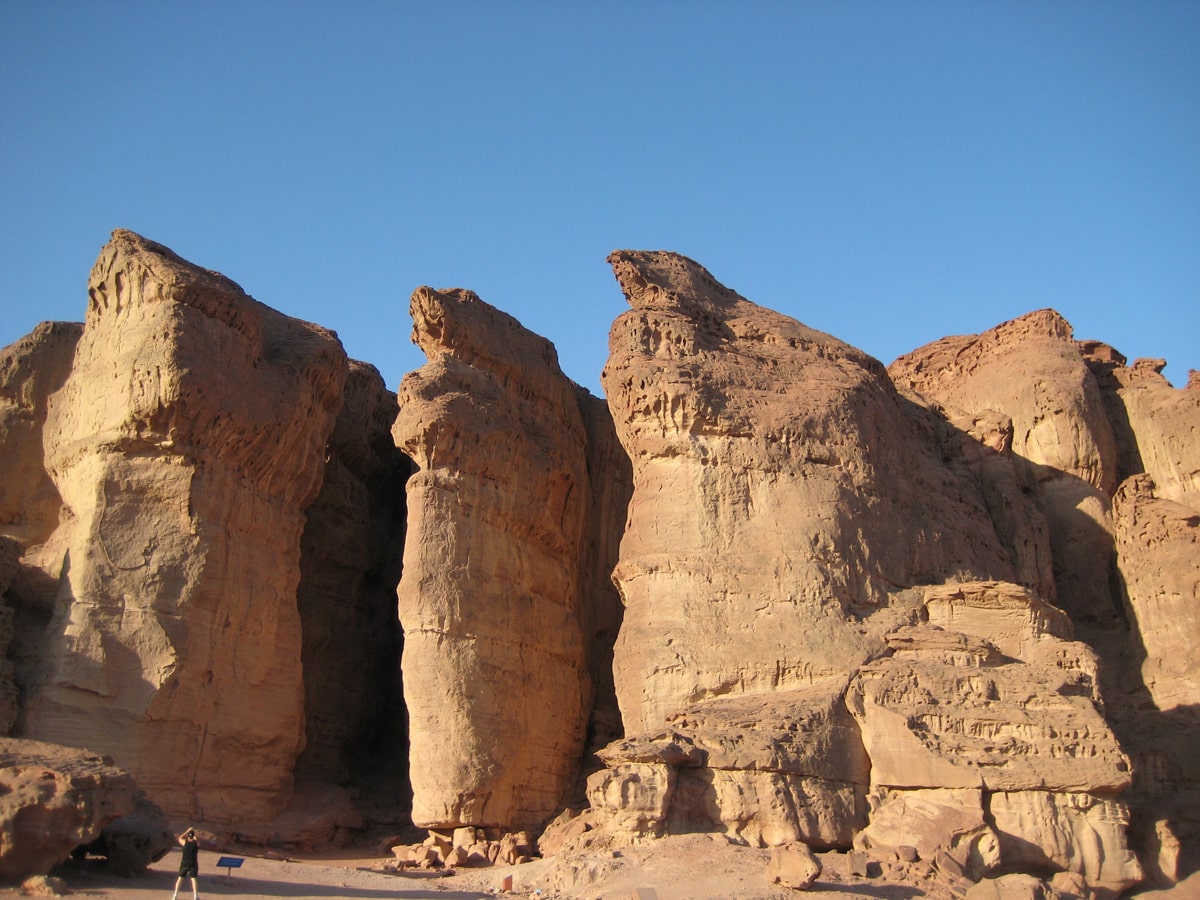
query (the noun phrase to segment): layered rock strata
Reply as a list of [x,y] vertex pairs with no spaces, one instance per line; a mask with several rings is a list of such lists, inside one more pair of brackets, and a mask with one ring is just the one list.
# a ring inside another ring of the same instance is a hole
[[1200,395],[1193,386],[1177,391],[1161,376],[1164,360],[1138,359],[1131,366],[1115,348],[1097,341],[1071,341],[1071,327],[1052,311],[1043,309],[979,335],[943,339],[897,360],[889,369],[898,384],[933,398],[953,421],[1011,421],[1015,459],[1031,478],[1052,532],[1058,604],[1070,613],[1081,635],[1100,653],[1108,717],[1133,760],[1131,835],[1168,884],[1177,872],[1200,863],[1200,824],[1195,813],[1200,786],[1193,748],[1200,733],[1194,655],[1185,649],[1198,629],[1191,611],[1200,575],[1200,554],[1195,553],[1196,489],[1200,474],[1196,435],[1200,433]]
[[394,438],[419,467],[408,483],[408,530],[398,602],[404,631],[403,673],[410,726],[410,757],[414,824],[432,828],[465,826],[517,828],[544,824],[557,812],[579,769],[592,696],[581,607],[592,591],[581,571],[591,504],[587,432],[575,386],[560,371],[553,346],[468,291],[419,288],[411,297],[414,337],[429,361],[403,380]]
[[860,725],[871,764],[871,823],[855,840],[864,848],[913,844],[926,860],[946,853],[974,880],[1001,868],[1011,871],[1073,871],[1112,897],[1141,880],[1142,870],[1127,844],[1128,807],[1117,798],[1131,783],[1131,765],[1105,718],[1097,681],[1098,661],[1087,645],[1068,640],[1071,625],[1059,611],[1009,585],[985,584],[927,590],[926,609],[930,623],[904,629],[889,637],[894,654],[861,667],[851,684],[846,701]]
[[664,729],[617,741],[599,753],[608,768],[588,778],[590,807],[598,813],[596,824],[625,839],[716,830],[750,846],[771,847],[798,841],[819,848],[848,847],[855,832],[865,825],[869,763],[857,726],[843,703],[844,680],[833,679],[801,689],[706,701],[670,716]]
[[[602,379],[621,441],[633,463],[634,492],[614,578],[627,606],[613,664],[625,728],[634,734],[655,728],[681,706],[724,695],[793,689],[848,671],[883,652],[882,636],[912,612],[906,589],[950,580],[1017,579],[1019,553],[992,522],[979,478],[962,452],[962,439],[929,410],[898,395],[878,361],[831,337],[752,303],[722,285],[697,263],[672,253],[619,251],[608,258],[631,308],[615,321],[610,336],[610,354]],[[1015,510],[1025,502],[1019,493],[1010,498]]]
[[59,584],[53,621],[44,638],[42,676],[24,711],[21,734],[109,753],[173,816],[200,818],[214,826],[267,819],[289,802],[293,767],[304,740],[304,699],[296,593],[303,514],[319,488],[325,446],[340,402],[347,361],[335,334],[284,316],[253,300],[229,279],[186,262],[166,248],[126,231],[116,231],[90,275],[88,315],[69,379],[51,398],[45,428],[46,466],[65,507],[59,525],[46,542],[26,555]]

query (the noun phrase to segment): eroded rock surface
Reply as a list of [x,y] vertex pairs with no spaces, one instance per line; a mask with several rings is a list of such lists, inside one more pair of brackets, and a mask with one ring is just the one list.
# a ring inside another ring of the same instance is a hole
[[[871,766],[871,825],[855,841],[870,848],[911,842],[927,860],[945,852],[976,881],[1003,866],[1010,870],[1067,870],[1083,876],[1091,886],[1114,895],[1142,880],[1142,870],[1127,844],[1128,806],[1117,797],[1131,785],[1131,764],[1105,717],[1098,686],[1098,660],[1086,645],[1068,640],[1071,625],[1061,611],[1011,585],[980,584],[928,589],[926,607],[931,624],[899,630],[895,655],[863,666],[852,682],[846,701],[860,723]],[[966,633],[961,645],[976,650],[969,655],[947,640],[952,628]],[[1005,651],[996,657],[979,651],[994,638]]]
[[319,488],[325,446],[340,401],[347,361],[336,336],[324,329],[286,317],[253,300],[229,279],[186,262],[166,248],[127,231],[116,231],[92,270],[87,318],[69,379],[50,401],[45,428],[46,465],[65,507],[61,522],[46,542],[26,555],[59,584],[55,609],[42,651],[44,672],[23,713],[22,734],[111,754],[169,814],[218,825],[268,819],[290,799],[293,767],[305,737],[297,589],[303,512]]
[[50,395],[61,387],[69,375],[83,326],[77,323],[45,322],[37,326],[32,333],[0,351],[0,534],[16,539],[26,546],[44,541],[58,523],[61,499],[44,465],[43,434]]
[[586,429],[575,387],[560,371],[553,346],[468,291],[419,288],[411,299],[415,338],[429,361],[405,378],[400,389],[400,413],[392,434],[419,469],[408,482],[408,532],[398,601],[405,639],[403,667],[410,726],[410,758],[414,823],[426,827],[541,825],[553,817],[579,769],[592,697],[580,603],[590,591],[580,567],[591,503]]
[[616,837],[633,841],[640,837],[718,830],[741,842],[764,848],[799,841],[817,847],[848,847],[855,831],[865,824],[869,764],[856,724],[843,703],[844,679],[828,679],[823,683],[799,689],[705,701],[670,716],[665,728],[618,741],[598,753],[609,768],[589,778],[589,799],[601,826]]
[[1109,499],[1119,480],[1117,447],[1099,390],[1072,337],[1071,327],[1056,311],[1046,309],[1027,314],[981,334],[944,338],[901,357],[887,368],[897,385],[938,402],[952,421],[964,423],[999,414],[1011,422],[1011,451],[1023,466],[1022,482],[1034,485],[1048,527],[1053,554],[1056,593],[1047,596],[1079,622],[1110,628],[1119,624],[1119,605],[1112,595],[1110,560],[1112,541]]
[[634,492],[615,577],[627,607],[615,654],[616,687],[626,727],[632,734],[655,728],[682,706],[723,695],[792,689],[849,670],[883,652],[882,635],[903,620],[904,589],[951,580],[1016,579],[1015,553],[991,521],[981,486],[962,454],[961,442],[931,411],[898,395],[880,363],[850,346],[738,296],[690,259],[671,253],[618,251],[608,258],[631,308],[616,320],[610,335],[610,356],[602,377],[621,441],[633,462]]
[[88,751],[34,741],[0,738],[0,882],[16,883],[31,876],[47,873],[51,867],[65,860],[76,847],[93,842],[107,824],[135,811],[139,793],[131,777],[108,759]]

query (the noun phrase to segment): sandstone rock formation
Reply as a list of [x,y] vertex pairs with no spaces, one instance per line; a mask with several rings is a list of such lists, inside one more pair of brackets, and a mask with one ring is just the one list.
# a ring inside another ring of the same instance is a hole
[[804,891],[809,889],[820,875],[823,866],[805,843],[791,843],[773,848],[767,869],[767,882],[774,884],[779,884],[793,890]]
[[[859,846],[876,847],[912,843],[926,860],[945,852],[975,880],[1000,868],[1029,871],[1074,871],[1095,888],[1113,895],[1140,881],[1143,873],[1127,842],[1128,808],[1116,797],[1131,784],[1131,767],[1104,715],[1097,681],[1098,661],[1088,646],[1068,640],[1071,625],[1059,611],[1009,585],[987,584],[928,589],[926,605],[930,625],[902,630],[893,655],[862,666],[852,683],[846,701],[860,724],[871,763],[871,824],[855,838]],[[952,628],[1001,654],[947,654],[947,631]]]
[[116,231],[92,270],[87,318],[69,379],[51,398],[45,428],[46,465],[64,505],[61,522],[45,543],[26,554],[59,584],[54,620],[44,635],[42,675],[23,712],[21,734],[109,753],[170,813],[225,825],[267,819],[288,803],[294,763],[304,741],[300,622],[295,600],[304,509],[315,496],[346,370],[345,354],[331,332],[281,315],[247,296],[236,284],[128,231]]
[[116,232],[94,268],[87,326],[46,325],[0,353],[0,728],[109,753],[176,816],[266,842],[336,841],[368,817],[400,827],[412,778],[412,822],[434,830],[405,860],[469,865],[527,856],[535,829],[561,813],[539,844],[569,854],[695,831],[778,851],[778,882],[807,880],[804,847],[852,849],[852,869],[896,865],[964,892],[968,875],[981,892],[1075,890],[1114,895],[1142,877],[1168,885],[1200,865],[1200,685],[1192,652],[1200,627],[1200,390],[1171,388],[1158,360],[1127,361],[1108,344],[1075,340],[1062,316],[1044,309],[976,335],[943,339],[884,366],[846,344],[744,299],[677,254],[619,251],[609,258],[631,309],[613,324],[603,402],[562,376],[553,347],[468,291],[419,289],[413,296],[414,337],[430,360],[391,396],[372,367],[347,360],[334,335],[258,305],[231,282],[129,232]]
[[415,339],[430,361],[403,381],[394,437],[419,468],[408,483],[409,520],[399,601],[405,640],[403,667],[410,724],[410,759],[414,823],[428,827],[542,825],[556,814],[580,767],[592,694],[582,613],[595,590],[581,561],[589,553],[587,527],[593,515],[587,431],[576,388],[559,370],[553,347],[468,291],[419,288],[411,299]]
[[1041,310],[1000,325],[982,334],[945,338],[899,358],[887,368],[896,385],[941,404],[947,416],[959,423],[997,414],[1011,421],[1011,450],[1023,468],[1022,482],[1036,486],[1037,497],[1049,527],[1056,590],[1053,595],[1041,592],[1070,614],[1075,623],[1111,627],[1119,623],[1119,609],[1111,597],[1109,560],[1112,542],[1109,500],[1119,478],[1117,448],[1098,387],[1073,340],[1071,326],[1054,310]]
[[843,703],[844,679],[829,679],[806,688],[705,701],[670,716],[664,729],[618,741],[598,753],[609,768],[588,779],[591,807],[602,814],[597,824],[632,837],[719,830],[740,842],[763,848],[798,841],[820,848],[848,846],[855,832],[865,824],[869,764],[857,726]]
[[139,792],[128,774],[112,765],[111,761],[90,752],[39,742],[2,738],[0,742],[0,882],[17,883],[30,876],[46,873],[52,866],[65,860],[76,847],[94,841],[108,823],[135,811]]
[[43,433],[50,395],[61,387],[70,373],[82,326],[76,323],[48,322],[38,325],[31,334],[0,351],[0,534],[16,539],[26,546],[44,541],[58,524],[61,500],[44,466]]
[[618,251],[609,257],[631,309],[616,320],[610,335],[610,357],[602,377],[621,441],[632,460],[635,487],[615,578],[627,606],[614,665],[623,719],[633,734],[654,728],[681,706],[722,695],[791,689],[848,671],[883,652],[882,635],[906,619],[904,592],[915,585],[992,578],[1015,581],[1021,552],[998,533],[978,479],[961,453],[961,445],[930,411],[897,395],[880,363],[835,339],[748,301],[721,285],[698,264],[676,254]]
[[1200,708],[1200,674],[1196,662],[1196,640],[1200,632],[1200,503],[1192,506],[1160,496],[1150,475],[1134,475],[1123,483],[1114,500],[1117,554],[1140,649],[1142,682],[1159,711],[1169,711],[1182,707]]

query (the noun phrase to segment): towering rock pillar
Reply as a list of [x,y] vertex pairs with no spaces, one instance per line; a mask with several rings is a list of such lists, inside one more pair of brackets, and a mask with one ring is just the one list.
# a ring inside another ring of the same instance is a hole
[[574,385],[561,373],[553,346],[468,291],[419,288],[411,297],[414,337],[429,361],[402,381],[394,438],[419,467],[408,483],[408,528],[398,602],[404,631],[403,674],[410,721],[410,759],[414,823],[425,827],[541,825],[555,814],[580,765],[591,693],[580,613],[582,549],[589,512],[586,430]]
[[898,396],[880,362],[832,337],[743,299],[690,259],[667,252],[618,251],[608,257],[631,309],[614,322],[603,380],[619,438],[632,460],[634,489],[615,579],[627,604],[614,664],[618,697],[628,734],[655,728],[676,710],[695,702],[730,695],[803,688],[825,678],[842,678],[866,660],[885,652],[882,635],[916,607],[905,591],[916,585],[982,577],[1015,580],[1010,555],[991,523],[977,478],[963,465],[946,465],[934,415]]
[[60,581],[57,602],[44,653],[45,671],[19,725],[22,735],[110,754],[170,815],[196,817],[215,827],[264,820],[279,812],[290,799],[292,770],[304,739],[304,696],[296,593],[304,510],[319,489],[325,448],[337,411],[348,362],[334,333],[287,317],[255,301],[225,277],[189,264],[164,247],[127,231],[116,231],[92,270],[88,314],[70,378],[51,401],[45,432],[47,467],[65,506],[62,520],[34,560]]

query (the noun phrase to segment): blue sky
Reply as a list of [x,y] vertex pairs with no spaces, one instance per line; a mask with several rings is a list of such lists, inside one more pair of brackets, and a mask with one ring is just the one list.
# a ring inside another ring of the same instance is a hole
[[1054,306],[1074,324],[1077,337],[1106,340],[1128,356],[1166,356],[1168,378],[1181,387],[1200,356],[1200,2],[537,2],[104,2],[0,0],[0,210],[0,346],[17,339],[45,319],[83,320],[89,268],[114,227],[130,228],[232,278],[268,306],[337,330],[350,355],[377,365],[392,388],[424,358],[409,340],[408,296],[417,285],[468,287],[556,343],[563,371],[598,394],[609,325],[626,307],[604,259],[613,248],[670,249],[689,255],[738,292],[888,361],[943,335],[977,332],[1034,309]]

